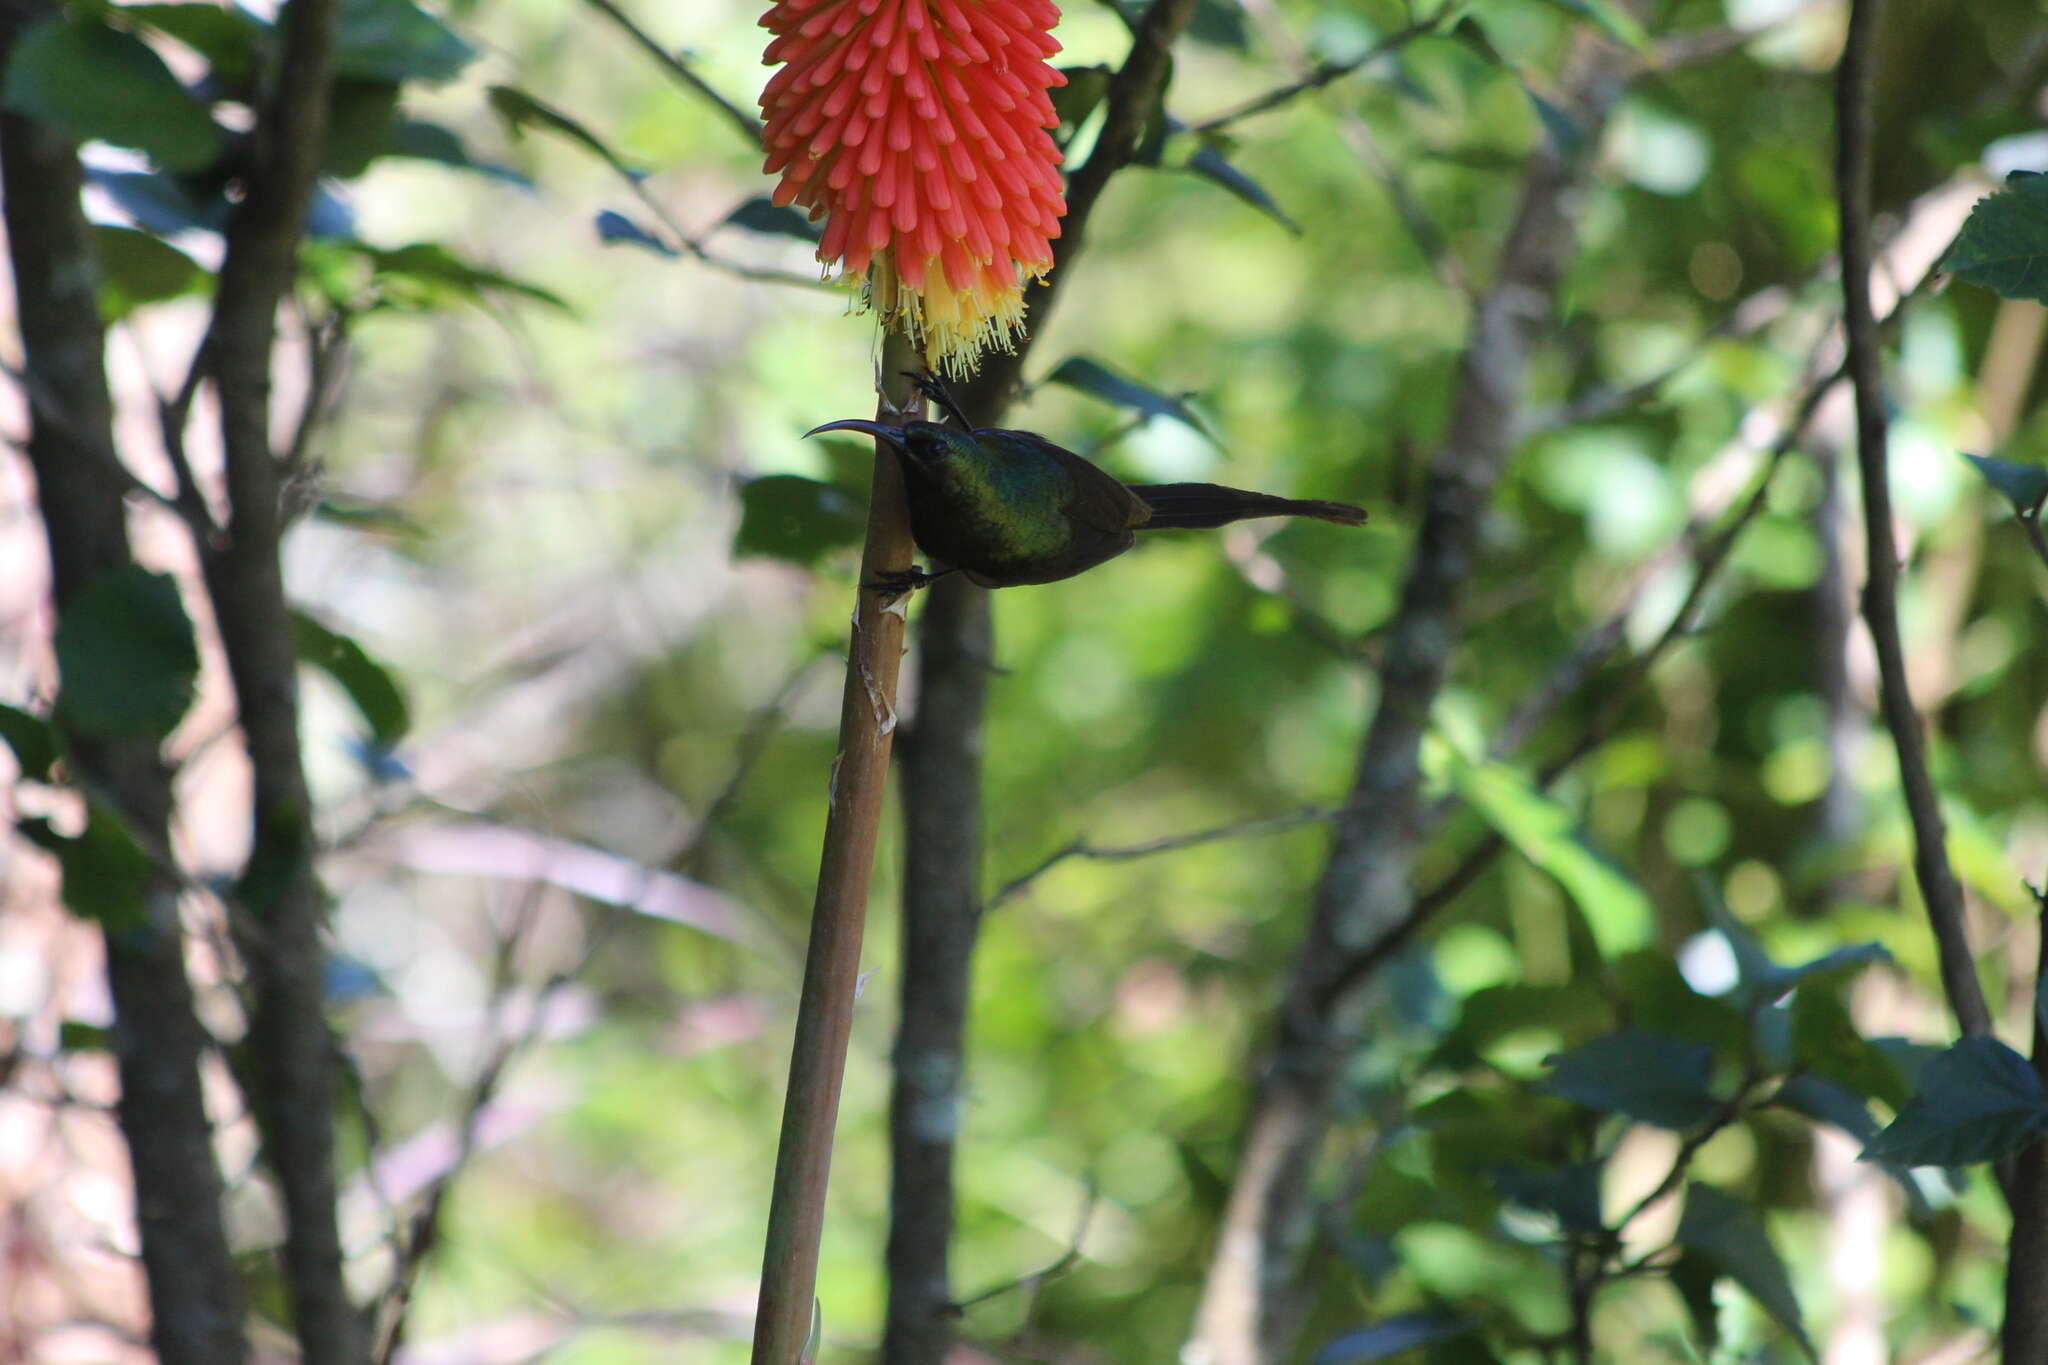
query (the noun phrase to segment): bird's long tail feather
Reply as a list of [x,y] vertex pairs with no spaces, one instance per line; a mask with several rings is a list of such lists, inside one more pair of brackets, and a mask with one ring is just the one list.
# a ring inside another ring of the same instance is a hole
[[1205,483],[1131,484],[1129,488],[1151,509],[1151,518],[1138,529],[1200,529],[1217,527],[1245,519],[1275,516],[1301,516],[1350,526],[1363,525],[1368,518],[1364,508],[1331,501],[1286,498]]

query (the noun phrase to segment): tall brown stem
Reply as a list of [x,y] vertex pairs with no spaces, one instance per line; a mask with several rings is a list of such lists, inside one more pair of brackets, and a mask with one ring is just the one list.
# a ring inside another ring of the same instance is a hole
[[[864,587],[859,592],[843,699],[838,752],[829,784],[829,807],[771,1200],[752,1356],[753,1365],[798,1365],[812,1325],[816,1276],[831,1155],[858,978],[868,892],[897,717],[895,703],[907,598],[888,604]],[[900,467],[892,450],[878,442],[860,583],[910,565],[911,540]],[[901,372],[923,368],[913,345],[892,330],[883,345],[880,420],[895,423],[922,411],[922,399]]]

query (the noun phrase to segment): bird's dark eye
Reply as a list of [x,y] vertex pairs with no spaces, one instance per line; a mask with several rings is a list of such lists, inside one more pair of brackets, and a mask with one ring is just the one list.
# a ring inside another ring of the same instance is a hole
[[906,445],[912,455],[921,460],[939,460],[950,454],[950,447],[941,434],[928,430],[913,430],[906,435]]

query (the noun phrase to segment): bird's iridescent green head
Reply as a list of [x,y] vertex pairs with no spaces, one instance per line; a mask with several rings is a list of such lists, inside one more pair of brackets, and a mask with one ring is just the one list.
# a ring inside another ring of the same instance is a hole
[[973,435],[938,423],[914,421],[898,426],[860,419],[847,419],[825,424],[806,432],[806,436],[841,430],[857,431],[890,442],[917,464],[932,467],[956,458],[972,456],[978,450]]

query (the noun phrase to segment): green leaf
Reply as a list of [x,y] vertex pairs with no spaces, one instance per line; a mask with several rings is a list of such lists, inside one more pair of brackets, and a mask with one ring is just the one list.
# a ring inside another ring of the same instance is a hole
[[1073,388],[1118,406],[1134,409],[1149,417],[1167,417],[1183,423],[1213,441],[1214,437],[1198,415],[1180,398],[1162,393],[1112,371],[1092,359],[1074,355],[1061,362],[1045,381]]
[[1074,133],[1106,95],[1111,81],[1112,71],[1106,64],[1060,68],[1068,83],[1047,92],[1068,138]]
[[1601,1203],[1602,1165],[1597,1161],[1554,1167],[1533,1167],[1515,1166],[1496,1168],[1492,1173],[1494,1183],[1503,1198],[1515,1204],[1552,1215],[1571,1233],[1598,1234],[1605,1232]]
[[1242,53],[1249,47],[1249,30],[1242,7],[1234,0],[1195,0],[1185,28],[1186,35],[1194,40]]
[[153,864],[116,811],[96,798],[88,797],[86,828],[77,836],[59,835],[45,819],[23,819],[16,825],[25,838],[57,856],[62,872],[62,898],[77,916],[100,924],[111,933],[148,923],[147,895],[155,876]]
[[206,58],[216,79],[230,89],[240,89],[255,75],[259,53],[273,30],[244,9],[205,3],[153,3],[121,6],[115,11],[122,19],[140,24],[168,36]]
[[1569,1047],[1613,1028],[1613,1011],[1593,980],[1582,978],[1555,985],[1508,983],[1481,988],[1463,1000],[1456,1023],[1444,1036],[1431,1057],[1431,1065],[1461,1067],[1478,1063],[1483,1053],[1503,1037],[1530,1030],[1549,1030]]
[[160,738],[171,732],[189,706],[200,663],[192,629],[172,578],[130,564],[101,574],[89,581],[61,610],[54,638],[62,682],[58,705],[63,721],[86,734]]
[[1559,156],[1567,161],[1574,159],[1584,148],[1586,139],[1584,131],[1577,119],[1563,108],[1525,84],[1523,88]]
[[1585,1107],[1601,1111],[1618,1112],[1667,1129],[1684,1130],[1702,1123],[1714,1113],[1720,1102],[1709,1086],[1711,1052],[1707,1047],[1649,1033],[1626,1031],[1585,1044],[1560,1056],[1542,1088]]
[[386,152],[396,123],[399,89],[397,83],[356,80],[337,80],[333,86],[328,137],[321,165],[321,173],[345,180],[361,175],[376,157]]
[[1720,1273],[1740,1285],[1812,1355],[1812,1348],[1803,1328],[1801,1311],[1782,1262],[1769,1239],[1759,1213],[1748,1204],[1712,1186],[1695,1182],[1688,1186],[1685,1207],[1675,1239],[1677,1244],[1699,1254]]
[[1633,1026],[1658,1034],[1704,1044],[1717,1050],[1733,1053],[1744,1047],[1748,1025],[1741,1011],[1724,999],[1702,995],[1691,987],[1668,954],[1652,949],[1627,954],[1614,963],[1611,971],[1626,1004],[1625,1015]]
[[383,151],[384,155],[424,160],[476,173],[508,183],[531,188],[533,183],[528,177],[505,165],[476,159],[457,133],[439,124],[415,119],[401,119],[391,128]]
[[603,210],[596,216],[595,223],[600,240],[606,244],[623,243],[640,246],[666,257],[678,257],[680,252],[664,240],[628,217],[613,210]]
[[1434,734],[1425,741],[1423,761],[1433,777],[1441,777],[1489,825],[1529,861],[1554,877],[1582,910],[1603,957],[1610,958],[1648,944],[1653,924],[1651,905],[1639,886],[1590,847],[1578,834],[1574,817],[1560,804],[1537,791],[1524,776],[1507,765],[1491,761],[1469,762]]
[[1911,1091],[1902,1072],[1885,1052],[1861,1035],[1840,999],[1830,991],[1811,987],[1799,990],[1792,1001],[1792,1058],[1795,1066],[1832,1079],[1862,1097],[1880,1099],[1896,1112],[1906,1104]]
[[30,26],[17,42],[0,89],[0,103],[79,141],[99,140],[140,150],[169,170],[201,170],[217,159],[222,136],[204,107],[189,95],[154,51],[140,39],[85,16],[50,16]]
[[9,705],[0,704],[0,740],[12,751],[23,778],[48,783],[51,771],[61,752],[55,728],[48,719]]
[[437,83],[453,79],[476,55],[471,46],[440,21],[407,0],[344,0],[336,40],[335,72],[336,78],[395,83],[414,81]]
[[574,312],[561,297],[539,286],[464,262],[437,243],[423,242],[392,249],[353,245],[353,249],[370,263],[379,287],[401,305],[419,302],[430,304],[445,299],[479,303],[489,294],[508,294],[566,312]]
[[61,1050],[67,1052],[90,1051],[112,1051],[112,1030],[108,1027],[88,1024],[74,1020],[65,1020],[60,1026],[58,1045]]
[[1460,1336],[1473,1330],[1471,1323],[1438,1312],[1415,1312],[1396,1316],[1346,1334],[1325,1344],[1312,1359],[1311,1365],[1361,1365],[1365,1362],[1385,1360],[1409,1351]]
[[2036,172],[2015,171],[2007,178],[2007,188],[1977,202],[1944,260],[1947,271],[2005,297],[2048,302],[2048,177]]
[[1922,1068],[1914,1095],[1894,1121],[1865,1146],[1864,1159],[1896,1162],[1908,1166],[1963,1166],[2012,1156],[2048,1132],[2048,1096],[2030,1062],[1994,1037],[1978,1036],[1961,1040]]
[[516,134],[530,128],[539,128],[570,139],[596,155],[621,175],[636,181],[643,178],[642,173],[629,166],[601,139],[576,120],[529,94],[512,86],[496,85],[489,88],[488,98],[492,107]]
[[370,656],[354,639],[333,631],[306,613],[295,610],[291,616],[295,652],[300,659],[322,670],[345,690],[369,726],[375,743],[386,750],[396,746],[410,728],[409,704],[387,666]]
[[144,305],[197,292],[211,276],[194,261],[153,234],[125,227],[101,225],[93,228],[100,273],[99,309],[104,320],[111,324]]
[[[2048,496],[2048,467],[2012,462],[1997,458],[1962,452],[1963,456],[1992,487],[2009,501],[2018,515],[2024,517],[2036,514]],[[2048,269],[2048,258],[2044,258],[2044,269]]]
[[765,556],[809,566],[833,550],[859,543],[865,530],[866,510],[861,501],[835,485],[794,475],[772,475],[747,481],[741,489],[742,519],[734,540],[734,556]]
[[1262,186],[1228,163],[1221,150],[1213,144],[1204,143],[1188,160],[1187,169],[1198,176],[1211,181],[1279,223],[1289,231],[1299,236],[1300,226],[1282,210]]
[[1576,17],[1591,21],[1619,41],[1647,56],[1653,54],[1647,34],[1643,28],[1623,7],[1604,0],[1547,0],[1550,4]]
[[744,202],[727,215],[722,224],[738,226],[763,234],[787,236],[815,243],[822,239],[822,229],[802,212],[786,206],[777,206],[768,196],[757,196]]
[[192,229],[219,231],[225,224],[229,206],[223,197],[202,197],[177,178],[168,174],[109,170],[103,167],[87,166],[86,182],[102,190],[144,230],[162,237]]

